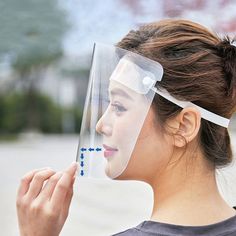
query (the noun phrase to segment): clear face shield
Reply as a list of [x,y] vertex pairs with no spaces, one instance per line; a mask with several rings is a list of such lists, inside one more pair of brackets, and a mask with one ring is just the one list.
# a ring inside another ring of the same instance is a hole
[[115,179],[121,175],[126,169],[134,151],[136,143],[148,112],[151,106],[154,97],[156,93],[183,108],[189,106],[193,106],[199,109],[202,117],[221,126],[227,127],[229,120],[197,106],[190,102],[180,101],[171,96],[166,90],[160,90],[153,86],[163,78],[163,67],[157,62],[137,54],[117,47],[100,44],[95,44],[93,54],[93,58],[83,116],[80,134],[77,156],[77,161],[80,167],[78,173],[80,177],[85,177]]
[[161,80],[163,73],[163,69],[160,64],[134,53],[116,47],[100,44],[95,44],[94,48],[92,66],[90,73],[90,77],[81,128],[77,158],[80,167],[79,174],[82,177],[92,177],[109,178],[114,179],[124,172],[132,155],[139,134],[152,102],[155,92],[151,89],[157,81]]

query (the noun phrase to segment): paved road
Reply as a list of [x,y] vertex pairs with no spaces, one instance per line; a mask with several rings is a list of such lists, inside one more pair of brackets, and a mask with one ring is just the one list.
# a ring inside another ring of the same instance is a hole
[[[69,217],[61,235],[64,236],[91,236],[105,236],[122,230],[135,225],[148,218],[151,210],[152,198],[152,193],[150,187],[145,184],[137,182],[127,182],[112,184],[112,185],[105,182],[98,183],[85,181],[77,181],[75,187],[75,193],[73,199]],[[57,170],[61,170],[75,160],[78,138],[77,136],[27,136],[16,142],[4,142],[0,143],[0,204],[0,215],[1,235],[8,236],[17,236],[18,234],[15,207],[15,193],[21,177],[24,173],[34,168],[49,166]],[[236,164],[220,173],[220,185],[224,187],[224,195],[230,204],[236,204]],[[232,140],[233,146],[236,146],[236,132]]]

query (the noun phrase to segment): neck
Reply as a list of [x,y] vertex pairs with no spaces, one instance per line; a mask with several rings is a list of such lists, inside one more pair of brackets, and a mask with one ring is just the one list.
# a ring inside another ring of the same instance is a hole
[[186,166],[186,162],[182,163],[180,162],[166,168],[165,172],[161,174],[152,181],[151,185],[153,189],[154,197],[154,202],[151,220],[161,222],[182,225],[189,225],[193,226],[200,225],[205,225],[219,222],[235,215],[235,211],[228,206],[219,193],[217,186],[214,168],[210,167],[209,166],[204,159],[199,156],[195,160],[199,160],[197,164]]

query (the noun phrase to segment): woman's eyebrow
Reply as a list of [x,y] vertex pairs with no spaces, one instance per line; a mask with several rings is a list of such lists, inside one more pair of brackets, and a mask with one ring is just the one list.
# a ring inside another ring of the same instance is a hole
[[121,89],[112,89],[110,92],[111,96],[116,96],[116,95],[124,97],[130,100],[132,100],[134,99],[123,90]]

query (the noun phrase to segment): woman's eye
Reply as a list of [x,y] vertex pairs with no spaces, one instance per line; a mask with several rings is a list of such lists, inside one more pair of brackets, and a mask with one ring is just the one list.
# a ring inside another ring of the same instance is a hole
[[116,103],[112,103],[111,105],[114,111],[120,114],[121,113],[127,111],[122,105]]

